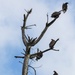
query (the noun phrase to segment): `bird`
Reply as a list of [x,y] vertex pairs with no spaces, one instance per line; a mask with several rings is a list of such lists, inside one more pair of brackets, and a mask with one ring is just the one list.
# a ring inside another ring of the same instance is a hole
[[51,39],[51,41],[49,45],[50,49],[53,49],[54,47],[54,46],[59,39],[59,37],[57,40]]
[[56,42],[54,39],[51,39],[51,41],[49,45],[50,49],[53,49]]
[[60,11],[56,11],[52,13],[51,17],[54,18],[58,18],[61,13]]
[[39,54],[38,52],[36,58],[37,61],[42,58],[43,54],[40,50]]
[[68,7],[67,3],[68,5],[68,2],[65,3],[63,3],[62,8],[63,13],[65,13],[67,11]]
[[57,75],[59,74],[55,71],[52,71],[55,73],[52,75]]

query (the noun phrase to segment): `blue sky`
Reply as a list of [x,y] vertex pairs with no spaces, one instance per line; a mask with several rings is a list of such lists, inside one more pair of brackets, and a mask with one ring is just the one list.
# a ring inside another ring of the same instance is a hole
[[[27,30],[26,33],[32,37],[38,37],[45,26],[46,20],[46,16],[47,12],[49,15],[49,19],[50,21],[52,20],[51,15],[54,11],[58,11],[61,10],[61,7],[64,2],[69,2],[69,5],[68,10],[64,15],[63,12],[60,16],[52,26],[50,27],[49,28],[42,39],[41,40],[34,48],[33,46],[32,52],[35,52],[36,49],[39,48],[42,50],[43,50],[49,47],[49,43],[52,38],[55,39],[60,38],[60,42],[59,40],[55,47],[55,48],[61,50],[58,52],[50,51],[44,54],[43,58],[41,59],[37,62],[33,62],[31,63],[34,67],[38,67],[41,66],[40,68],[36,68],[37,72],[37,75],[53,75],[53,70],[56,70],[59,74],[60,75],[75,75],[75,56],[75,22],[75,9],[74,11],[75,5],[75,1],[73,0],[0,0],[0,61],[0,75],[21,75],[22,66],[23,65],[18,62],[23,60],[19,59],[15,59],[14,56],[17,55],[22,55],[21,53],[25,48],[22,42],[21,35],[21,27],[23,23],[23,14],[25,14],[26,13],[24,9],[30,10],[28,9],[33,8],[32,14],[30,16],[27,21],[27,25],[34,24],[38,25],[37,26],[32,28],[32,30]],[[32,74],[31,71],[30,74]]]

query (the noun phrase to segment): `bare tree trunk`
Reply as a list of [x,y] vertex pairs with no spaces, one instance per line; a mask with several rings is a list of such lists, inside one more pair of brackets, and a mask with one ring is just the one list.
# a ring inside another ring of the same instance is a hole
[[26,53],[24,57],[23,66],[22,71],[22,75],[28,75],[28,64],[30,57],[30,48],[29,45],[26,49]]
[[22,75],[28,75],[28,64],[30,56],[31,55],[26,55],[24,59],[22,71]]

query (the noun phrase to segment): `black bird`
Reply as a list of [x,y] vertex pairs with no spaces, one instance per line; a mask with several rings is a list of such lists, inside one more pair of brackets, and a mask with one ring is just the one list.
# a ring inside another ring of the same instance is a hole
[[36,58],[37,62],[41,57],[42,59],[43,54],[40,50],[39,54],[38,52]]
[[62,11],[65,13],[67,11],[68,7],[67,3],[68,5],[68,2],[65,3],[63,3],[62,7]]
[[53,49],[56,42],[54,39],[51,39],[51,41],[49,45],[50,49]]
[[54,46],[59,39],[59,37],[57,40],[51,39],[51,41],[49,45],[50,49],[53,49],[54,47]]
[[52,13],[51,17],[54,18],[58,18],[61,13],[60,11],[56,11]]
[[59,74],[55,71],[52,71],[55,73],[52,75],[57,75]]

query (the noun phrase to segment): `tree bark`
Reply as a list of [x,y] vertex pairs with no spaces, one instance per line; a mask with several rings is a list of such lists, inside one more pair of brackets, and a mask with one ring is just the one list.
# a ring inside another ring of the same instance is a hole
[[30,56],[31,55],[26,55],[24,59],[22,71],[22,75],[28,75],[28,64]]
[[28,64],[30,57],[30,51],[31,47],[30,46],[26,46],[26,53],[24,57],[23,66],[22,71],[22,75],[28,75]]

